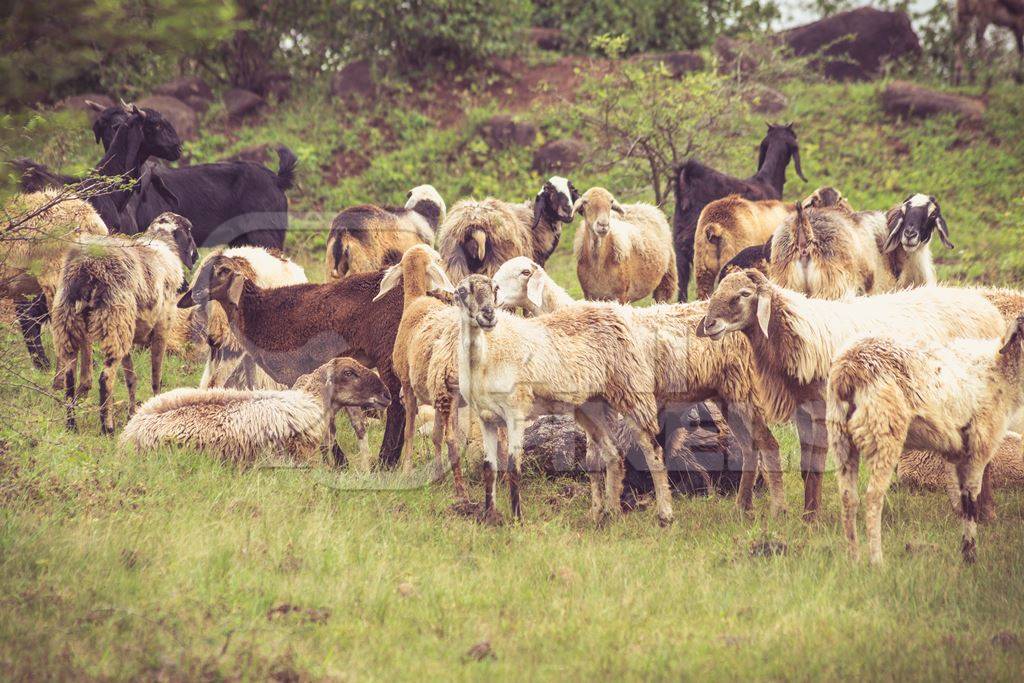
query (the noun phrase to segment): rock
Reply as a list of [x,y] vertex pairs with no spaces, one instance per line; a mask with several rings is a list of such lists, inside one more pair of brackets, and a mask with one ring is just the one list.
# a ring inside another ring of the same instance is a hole
[[261,85],[260,92],[264,98],[274,97],[278,102],[283,101],[289,98],[291,93],[291,76],[288,72],[282,71],[276,71],[268,74]]
[[106,95],[95,93],[87,93],[68,97],[58,104],[58,108],[84,112],[89,116],[90,123],[94,123],[98,116],[99,112],[85,103],[88,100],[101,105],[105,108],[114,106],[116,104],[114,100]]
[[182,140],[190,140],[195,138],[198,133],[199,119],[196,111],[178,98],[164,95],[152,95],[133,102],[140,108],[150,108],[156,110],[168,120],[175,129]]
[[672,78],[679,79],[684,75],[691,72],[704,70],[705,66],[705,60],[700,54],[694,51],[679,51],[650,55],[648,58],[652,61],[663,63],[668,71]]
[[783,32],[781,37],[797,56],[813,55],[822,49],[826,55],[837,59],[824,59],[822,64],[816,60],[816,65],[822,67],[826,77],[836,80],[869,80],[879,75],[885,63],[906,56],[915,56],[921,53],[920,43],[905,12],[877,10],[868,6],[834,15],[818,21]]
[[764,114],[776,114],[786,109],[788,102],[787,97],[778,91],[763,85],[753,85],[744,94],[744,98],[754,112]]
[[537,127],[530,123],[516,121],[509,115],[496,115],[484,123],[480,128],[489,146],[493,149],[500,150],[515,146],[525,147],[533,144],[537,134]]
[[209,86],[201,79],[195,76],[186,76],[169,81],[154,88],[154,94],[170,96],[187,102],[189,98],[198,98],[209,102],[214,99],[213,93]]
[[271,157],[270,150],[272,149],[270,144],[265,143],[248,147],[241,150],[227,159],[231,161],[245,161],[265,165],[270,161]]
[[355,98],[373,98],[376,93],[376,84],[371,63],[367,60],[359,60],[348,64],[335,74],[332,80],[331,87],[332,94],[339,99],[348,100]]
[[755,71],[761,63],[768,60],[771,56],[769,46],[761,45],[724,36],[719,36],[715,41],[713,49],[718,59],[718,72],[725,74],[738,72],[743,74]]
[[983,102],[977,99],[933,90],[905,81],[894,81],[886,86],[881,96],[883,108],[889,115],[908,118],[913,117],[922,118],[945,114],[952,114],[963,120],[979,120],[983,118],[986,108]]
[[192,95],[184,98],[183,101],[189,106],[199,113],[205,113],[212,103],[212,101],[196,95]]
[[539,173],[546,174],[561,171],[568,171],[574,169],[581,161],[586,148],[582,143],[573,139],[560,139],[547,142],[535,151],[533,159],[533,169]]
[[263,98],[251,91],[239,88],[234,88],[224,93],[223,98],[228,115],[231,119],[238,120],[253,113],[265,104]]
[[531,27],[528,32],[529,39],[539,48],[544,50],[557,51],[561,50],[564,46],[565,42],[562,30],[555,28]]
[[524,435],[524,462],[550,476],[569,475],[578,475],[583,472],[587,446],[585,434],[577,428],[573,416],[541,416],[526,428]]

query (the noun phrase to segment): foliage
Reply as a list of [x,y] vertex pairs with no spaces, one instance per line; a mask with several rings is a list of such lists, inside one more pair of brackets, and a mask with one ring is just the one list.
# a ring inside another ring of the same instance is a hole
[[145,72],[152,72],[157,59],[172,60],[226,36],[234,24],[234,10],[231,1],[212,3],[201,0],[151,0],[141,3],[125,0],[36,0],[32,2],[8,2],[0,5],[0,79],[5,85],[0,101],[7,105],[31,103],[41,99],[56,99],[66,94],[108,86],[119,90]]
[[770,21],[778,16],[776,0],[725,0],[713,2],[702,2],[698,0],[638,0],[631,2],[611,0],[535,0],[534,24],[562,29],[564,38],[572,49],[583,51],[589,49],[593,37],[606,34],[627,36],[629,40],[628,52],[677,49],[694,49],[711,43],[717,34],[766,29]]

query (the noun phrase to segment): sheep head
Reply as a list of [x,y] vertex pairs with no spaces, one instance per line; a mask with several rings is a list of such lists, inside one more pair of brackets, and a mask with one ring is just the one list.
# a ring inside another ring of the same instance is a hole
[[484,275],[473,274],[461,281],[455,292],[455,301],[464,319],[473,327],[485,330],[490,330],[494,328],[497,322],[495,310],[496,300],[496,293],[493,281]]
[[507,260],[492,277],[496,294],[496,302],[499,307],[506,309],[524,308],[534,310],[540,308],[543,303],[543,294],[547,277],[543,268],[524,255]]
[[929,243],[932,237],[933,231],[937,230],[941,241],[948,248],[953,249],[954,245],[949,239],[948,228],[935,197],[918,193],[907,198],[904,202],[887,213],[887,226],[889,233],[882,251],[887,254],[902,245],[905,251],[910,253]]
[[386,269],[378,293],[372,301],[377,302],[388,292],[404,280],[406,303],[415,297],[421,296],[433,291],[454,292],[454,287],[446,273],[440,255],[431,247],[421,244],[417,244],[407,250],[399,263]]
[[192,223],[186,218],[172,212],[164,212],[156,217],[147,228],[146,233],[155,236],[159,236],[173,244],[178,256],[186,269],[191,269],[198,260],[198,252],[192,234]]
[[604,237],[609,232],[611,221],[611,216],[613,212],[623,216],[624,211],[612,194],[604,188],[594,187],[589,189],[576,201],[575,210],[583,216],[585,228],[598,238]]
[[792,158],[797,175],[806,182],[801,166],[799,147],[793,124],[789,123],[782,125],[768,123],[766,136],[759,145],[758,172],[764,164],[771,149],[779,145],[784,146],[785,154],[783,161],[784,165]]
[[438,191],[431,184],[416,186],[407,192],[407,200],[403,207],[421,214],[431,223],[431,227],[436,230],[446,219],[446,204]]
[[838,189],[828,186],[823,186],[807,197],[801,203],[802,208],[806,209],[813,208],[819,209],[826,208],[834,208],[850,212],[854,211],[852,207]]
[[723,278],[709,300],[706,316],[697,324],[697,335],[717,340],[730,332],[751,329],[756,325],[767,339],[771,312],[772,286],[764,274],[757,270],[748,268],[740,272],[733,272]]
[[[92,126],[97,143],[102,142],[105,150],[109,149],[119,128],[136,120],[142,123],[143,141],[141,152],[146,156],[152,156],[172,161],[180,159],[182,148],[181,139],[171,123],[159,111],[149,108],[140,108],[133,104],[122,103],[102,110]],[[91,107],[101,106],[92,102]]]
[[392,399],[390,392],[376,373],[350,358],[335,358],[323,366],[323,398],[325,408],[329,408],[332,415],[344,407],[359,407],[367,410],[388,408]]
[[[199,305],[205,305],[211,301],[216,301],[228,310],[235,310],[240,301],[246,279],[246,275],[234,264],[230,258],[218,258],[212,261],[208,271],[205,267],[193,284],[178,301],[178,308],[189,308]],[[203,277],[203,272],[208,272],[208,277]]]

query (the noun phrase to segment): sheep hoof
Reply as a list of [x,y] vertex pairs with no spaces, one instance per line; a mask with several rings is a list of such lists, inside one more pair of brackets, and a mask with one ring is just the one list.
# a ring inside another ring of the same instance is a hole
[[976,540],[964,538],[962,544],[962,553],[964,564],[975,564],[977,557]]
[[659,514],[658,519],[659,525],[663,528],[667,528],[671,526],[674,522],[674,516],[670,514],[666,515]]
[[49,359],[45,355],[39,356],[33,355],[32,360],[33,365],[36,370],[42,371],[46,371],[50,370],[51,366]]
[[481,517],[481,521],[484,525],[495,527],[503,525],[503,519],[500,513],[494,507],[488,510],[485,510]]

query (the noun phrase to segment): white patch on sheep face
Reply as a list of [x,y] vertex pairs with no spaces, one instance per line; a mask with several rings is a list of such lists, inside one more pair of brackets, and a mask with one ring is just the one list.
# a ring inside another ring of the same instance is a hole
[[410,190],[409,196],[404,208],[409,209],[413,207],[420,201],[428,201],[440,207],[445,207],[444,203],[438,191],[432,185],[421,185]]
[[561,195],[562,193],[571,206],[572,202],[571,193],[568,184],[568,179],[560,176],[552,176],[549,181]]
[[930,196],[919,193],[910,197],[905,203],[909,207],[923,207],[929,205],[931,202]]

